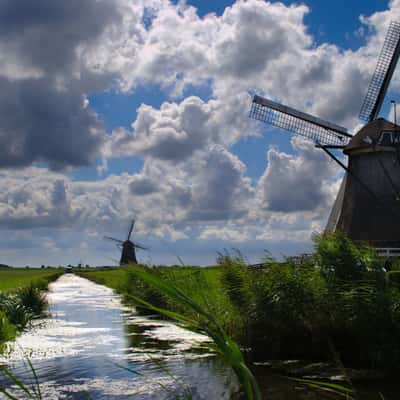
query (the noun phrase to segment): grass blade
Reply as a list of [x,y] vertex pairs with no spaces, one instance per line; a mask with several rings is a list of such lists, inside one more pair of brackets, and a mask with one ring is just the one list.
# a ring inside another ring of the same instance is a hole
[[39,400],[42,400],[42,398],[39,381],[38,377],[30,359],[28,358],[27,357],[27,361],[30,368],[35,381],[35,386],[36,388],[35,393],[36,393]]
[[2,393],[7,397],[12,400],[18,400],[18,399],[6,391],[6,390],[1,388],[0,391],[0,393]]
[[297,378],[288,377],[288,379],[294,381],[305,384],[307,386],[323,390],[327,390],[335,393],[345,398],[350,400],[354,398],[353,396],[354,394],[353,390],[345,387],[341,385],[332,383],[313,380],[309,379]]
[[34,398],[34,397],[30,390],[13,374],[6,368],[1,368],[1,372],[2,372],[17,386],[27,394],[30,398]]

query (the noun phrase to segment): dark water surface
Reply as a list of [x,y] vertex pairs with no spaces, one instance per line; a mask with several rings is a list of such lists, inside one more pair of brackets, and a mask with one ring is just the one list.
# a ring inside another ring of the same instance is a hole
[[[18,338],[7,358],[2,360],[12,368],[13,373],[28,383],[31,375],[23,361],[25,355],[29,357],[39,377],[43,399],[175,399],[176,395],[188,390],[192,393],[194,399],[228,399],[237,388],[234,376],[216,360],[203,352],[195,351],[197,341],[204,341],[205,338],[182,329],[171,323],[137,315],[134,310],[123,306],[119,297],[109,289],[72,274],[66,274],[50,285],[48,296],[51,317],[37,322],[37,326]],[[23,393],[16,391],[18,398],[24,398]],[[136,372],[124,369],[128,368]]]
[[[72,274],[66,274],[50,285],[48,296],[50,317],[36,322],[34,328],[20,336],[12,346],[8,355],[0,360],[11,368],[14,374],[28,384],[32,376],[24,361],[29,356],[39,377],[43,400],[64,399],[135,399],[139,400],[152,399],[175,400],[186,391],[191,393],[193,400],[219,400],[230,399],[239,390],[235,376],[215,358],[199,349],[198,343],[208,339],[182,329],[169,322],[137,315],[134,309],[124,306],[119,297],[112,290]],[[254,369],[262,388],[264,400],[304,400],[337,399],[344,398],[333,394],[317,392],[277,374],[272,374],[268,368],[259,366]],[[360,399],[365,400],[383,399],[379,393],[384,394],[384,400],[400,400],[400,391],[395,384],[381,383],[359,384]],[[24,399],[24,393],[14,389],[14,393],[18,399]],[[0,385],[6,382],[0,378]],[[6,398],[0,394],[0,399]]]

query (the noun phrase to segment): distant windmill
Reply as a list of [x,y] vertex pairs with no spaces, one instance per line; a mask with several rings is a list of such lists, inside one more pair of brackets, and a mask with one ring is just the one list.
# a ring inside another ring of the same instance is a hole
[[136,248],[146,250],[148,249],[138,244],[131,241],[130,239],[134,228],[135,220],[132,221],[128,234],[127,238],[125,241],[106,236],[105,238],[112,241],[117,242],[118,247],[121,247],[122,249],[120,261],[120,265],[133,264],[137,264],[136,252],[135,250]]
[[[377,118],[400,55],[400,23],[392,22],[390,26],[379,57],[378,62],[361,109],[359,117],[366,124],[353,136],[348,133],[347,129],[256,95],[253,100],[250,113],[251,117],[313,140],[317,146],[338,163],[346,172],[340,189],[328,221],[327,230],[340,230],[356,241],[366,241],[388,255],[400,255],[400,137],[399,126],[381,118]],[[344,165],[329,149],[341,149],[348,158],[348,166]]]

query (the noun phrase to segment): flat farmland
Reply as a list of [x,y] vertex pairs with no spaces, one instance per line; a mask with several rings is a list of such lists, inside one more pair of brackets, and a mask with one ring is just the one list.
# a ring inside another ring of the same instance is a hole
[[32,283],[35,283],[39,281],[43,281],[48,282],[54,279],[55,275],[60,275],[62,272],[62,270],[57,268],[48,268],[44,269],[40,268],[0,268],[0,292],[6,292],[15,290],[21,287],[27,286]]

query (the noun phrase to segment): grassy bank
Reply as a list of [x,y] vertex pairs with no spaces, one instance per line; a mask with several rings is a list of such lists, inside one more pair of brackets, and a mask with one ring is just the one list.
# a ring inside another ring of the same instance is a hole
[[3,351],[5,342],[15,339],[17,334],[29,327],[31,321],[43,314],[47,306],[47,304],[44,291],[47,289],[49,283],[59,277],[63,272],[63,270],[57,269],[0,268],[0,351]]
[[[400,363],[400,273],[397,265],[377,257],[371,249],[365,246],[356,246],[340,234],[315,238],[315,250],[314,255],[295,264],[290,260],[279,262],[271,259],[265,260],[265,267],[257,271],[247,267],[241,257],[224,256],[219,259],[219,267],[207,268],[149,268],[151,273],[180,289],[212,314],[219,322],[226,332],[248,350],[247,357],[253,361],[269,359],[314,359],[341,361],[350,366],[372,368],[390,371],[398,370]],[[139,271],[145,267],[128,267],[114,270],[82,272],[83,276],[115,289],[129,300],[133,295],[159,307],[164,308],[196,318],[195,312],[170,298],[142,280]]]
[[0,268],[0,292],[8,292],[13,291],[19,288],[24,287],[36,282],[37,283],[40,281],[49,282],[57,278],[64,271],[59,269],[53,268]]
[[[194,301],[208,309],[211,308],[212,313],[217,316],[229,334],[237,329],[237,314],[226,292],[223,288],[221,283],[224,272],[223,266],[203,267],[187,267],[156,267],[151,269],[152,273],[166,281],[188,293]],[[134,273],[140,268],[145,271],[147,267],[127,266],[122,268],[109,269],[76,271],[80,276],[85,277],[97,283],[102,284],[113,289],[124,297],[125,301],[135,303],[132,299],[131,295],[137,296],[151,304],[193,316],[193,311],[175,302],[171,299],[146,283]],[[146,313],[147,310],[136,304],[142,313]]]

